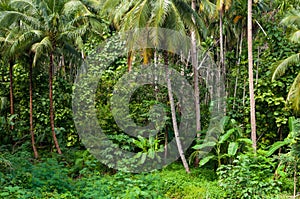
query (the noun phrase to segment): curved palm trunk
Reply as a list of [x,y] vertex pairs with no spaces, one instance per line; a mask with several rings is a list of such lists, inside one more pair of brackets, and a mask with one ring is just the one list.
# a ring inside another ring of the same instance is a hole
[[183,151],[182,146],[179,135],[178,127],[176,119],[176,115],[175,108],[174,100],[172,90],[171,81],[169,77],[168,62],[168,54],[169,53],[165,52],[164,57],[165,66],[166,74],[167,85],[169,98],[170,102],[172,119],[173,127],[178,150],[179,153],[183,164],[187,173],[190,173],[190,170]]
[[[195,98],[194,96],[195,104],[196,119],[196,123],[197,139],[199,139],[200,138],[201,124],[200,100],[199,95],[199,77],[197,68],[198,68],[197,48],[196,43],[196,39],[195,32],[193,29],[191,32],[191,53],[192,63],[194,75],[194,90]],[[191,6],[193,10],[196,10],[196,0],[192,0],[192,4]],[[199,164],[199,157],[197,156],[195,160],[194,165],[197,167]],[[193,16],[192,17],[193,22],[195,22],[195,20]]]
[[[13,115],[14,113],[14,104],[13,89],[13,63],[11,60],[9,63],[9,68],[10,84],[10,114]],[[10,127],[11,129],[12,130],[14,129],[14,125],[12,123]]]
[[30,131],[32,146],[34,154],[34,157],[37,158],[38,158],[38,154],[35,144],[34,132],[33,125],[33,98],[32,94],[33,96],[32,87],[32,66],[30,63],[29,74],[29,90],[30,102],[29,107],[30,105]]
[[61,154],[62,154],[61,150],[59,146],[57,138],[55,133],[54,120],[53,100],[53,85],[52,87],[53,81],[53,64],[54,66],[53,59],[53,52],[54,51],[50,52],[50,59],[49,76],[49,90],[50,108],[50,120],[51,130],[54,142],[56,148],[58,153]]
[[250,103],[250,109],[251,129],[251,134],[252,146],[254,150],[255,153],[256,151],[257,146],[256,141],[256,127],[255,108],[254,90],[253,79],[253,62],[252,43],[252,0],[248,0],[248,67],[249,83]]

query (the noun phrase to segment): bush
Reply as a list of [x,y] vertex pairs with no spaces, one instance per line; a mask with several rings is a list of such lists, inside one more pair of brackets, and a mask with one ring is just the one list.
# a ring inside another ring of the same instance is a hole
[[277,198],[280,191],[280,183],[272,179],[273,177],[273,170],[274,166],[271,158],[267,158],[261,155],[254,156],[251,154],[243,154],[238,156],[236,160],[233,161],[233,165],[224,165],[219,168],[217,172],[219,176],[219,181],[220,185],[226,192],[225,198],[251,199],[270,198]]

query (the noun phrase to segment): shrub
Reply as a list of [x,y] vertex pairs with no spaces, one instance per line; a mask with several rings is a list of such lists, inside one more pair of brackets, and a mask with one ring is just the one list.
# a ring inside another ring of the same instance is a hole
[[219,168],[217,172],[219,176],[219,181],[221,188],[222,186],[226,193],[226,198],[252,199],[269,198],[277,198],[280,191],[280,183],[272,179],[273,177],[273,170],[274,166],[271,158],[267,158],[261,155],[257,154],[257,156],[250,154],[243,154],[238,156],[236,160],[233,161],[233,165],[223,165]]

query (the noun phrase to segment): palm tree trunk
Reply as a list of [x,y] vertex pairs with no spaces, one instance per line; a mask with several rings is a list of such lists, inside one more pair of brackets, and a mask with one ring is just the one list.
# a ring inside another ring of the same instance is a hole
[[182,146],[179,135],[178,127],[176,118],[175,105],[172,90],[171,81],[169,77],[168,62],[168,54],[169,53],[165,52],[164,57],[165,66],[166,74],[167,85],[169,98],[171,109],[172,120],[174,132],[178,150],[179,153],[185,169],[187,173],[190,173],[190,170],[188,164],[186,160]]
[[[196,122],[197,139],[199,139],[201,135],[200,136],[201,126],[201,116],[200,107],[199,88],[199,77],[197,68],[198,68],[197,46],[196,41],[195,30],[191,30],[191,52],[192,64],[194,75],[194,93],[195,97],[194,98],[195,102]],[[196,10],[196,0],[192,0],[192,4],[191,6],[193,10]],[[199,164],[199,157],[197,156],[194,163],[194,164],[196,168]],[[193,22],[195,22],[195,20],[193,16],[192,17]]]
[[53,67],[54,63],[53,58],[53,52],[54,51],[50,52],[50,59],[49,76],[49,90],[50,108],[50,121],[52,134],[54,142],[56,148],[58,153],[61,154],[62,154],[61,150],[59,146],[57,138],[55,133],[54,120],[53,100],[53,85],[52,87],[53,81]]
[[255,109],[254,89],[253,80],[253,62],[252,43],[252,0],[248,0],[248,65],[249,83],[250,103],[250,110],[251,128],[251,132],[252,146],[254,150],[255,153],[256,151],[257,146],[256,139],[256,128]]
[[[10,84],[10,114],[13,115],[14,113],[14,104],[13,89],[13,62],[11,61],[9,61],[9,68]],[[14,129],[14,125],[12,123],[10,127],[11,129],[12,130]]]
[[38,154],[35,144],[34,132],[33,125],[33,94],[32,89],[33,91],[32,84],[32,66],[30,63],[29,70],[29,90],[30,102],[29,106],[30,104],[30,131],[32,146],[34,154],[34,157],[37,158],[38,158]]

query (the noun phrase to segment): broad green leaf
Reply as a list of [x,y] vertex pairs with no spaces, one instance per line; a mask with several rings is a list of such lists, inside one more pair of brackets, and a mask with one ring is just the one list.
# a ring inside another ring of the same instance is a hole
[[230,142],[228,148],[228,155],[233,156],[235,155],[238,149],[238,145],[239,146],[237,142]]
[[227,123],[228,123],[229,117],[227,116],[225,116],[221,119],[220,123],[223,129],[224,129]]
[[147,156],[147,153],[143,153],[142,156],[141,160],[141,164],[144,164],[145,161]]
[[228,130],[225,134],[220,137],[219,143],[221,144],[228,140],[228,139],[232,134],[235,130],[235,128]]
[[151,147],[148,151],[148,158],[149,156],[152,160],[155,156],[155,152]]
[[267,152],[266,155],[266,157],[268,157],[272,155],[276,150],[285,145],[289,143],[288,141],[278,141],[274,143]]
[[247,138],[241,138],[236,140],[239,142],[243,142],[247,144],[252,145],[252,140]]
[[212,159],[213,159],[217,156],[213,155],[209,155],[211,156],[208,156],[200,160],[199,165],[200,167],[204,165]]
[[208,142],[198,145],[193,146],[192,148],[198,150],[208,147],[214,147],[216,143],[214,142]]

